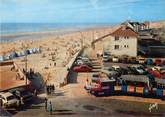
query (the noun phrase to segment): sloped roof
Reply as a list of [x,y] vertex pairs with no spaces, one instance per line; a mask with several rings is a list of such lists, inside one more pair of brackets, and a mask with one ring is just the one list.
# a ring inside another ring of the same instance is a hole
[[132,29],[127,26],[123,27],[121,27],[112,33],[110,34],[113,36],[126,37],[138,37],[138,34]]
[[147,76],[143,75],[121,75],[120,79],[121,78],[123,80],[128,81],[139,82],[148,83],[149,82],[149,78]]
[[137,33],[132,29],[129,27],[124,25],[125,27],[124,31],[123,28],[123,26],[122,26],[112,33],[105,35],[101,37],[96,40],[95,40],[91,43],[94,44],[97,42],[102,40],[107,37],[111,36],[115,36],[128,37],[138,37],[138,33]]

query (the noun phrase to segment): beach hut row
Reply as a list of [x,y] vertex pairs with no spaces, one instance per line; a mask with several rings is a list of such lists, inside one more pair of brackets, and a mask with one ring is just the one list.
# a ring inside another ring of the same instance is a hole
[[5,55],[0,55],[0,62],[13,59],[19,57],[20,57],[32,54],[39,53],[41,52],[41,49],[39,48],[32,48],[22,51],[13,51],[9,53],[8,53]]

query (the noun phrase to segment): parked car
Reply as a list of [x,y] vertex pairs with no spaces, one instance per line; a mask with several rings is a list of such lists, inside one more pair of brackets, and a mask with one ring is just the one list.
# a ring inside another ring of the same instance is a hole
[[75,66],[73,69],[73,71],[78,72],[88,72],[92,71],[92,68],[87,65],[81,65],[79,66]]
[[101,78],[101,74],[99,73],[93,73],[92,75],[91,82],[96,82]]
[[103,52],[103,62],[108,62],[110,59],[110,52],[105,52],[107,51]]
[[88,65],[89,67],[93,67],[92,63],[90,62],[85,61],[81,60],[77,60],[75,63],[75,65]]
[[19,101],[12,93],[8,92],[3,92],[1,93],[0,94],[0,99],[1,99],[4,106],[7,107],[15,106],[19,106],[18,103],[19,105]]
[[120,66],[116,65],[114,65],[111,67],[115,70],[120,69]]
[[143,58],[139,58],[138,61],[138,63],[143,64],[145,63],[145,59]]
[[103,67],[104,70],[112,71],[116,70],[114,68],[110,66],[111,67]]
[[17,98],[20,100],[22,96],[23,99],[23,102],[26,102],[32,100],[33,96],[33,94],[31,92],[24,88],[17,88],[9,91],[12,92],[15,96]]
[[88,57],[84,56],[78,56],[77,59],[78,61],[78,59],[86,61],[90,61],[90,59]]
[[161,66],[163,63],[164,62],[160,59],[156,59],[154,62],[154,65]]
[[108,56],[103,56],[103,62],[107,62],[110,61],[110,57]]
[[124,75],[128,74],[128,69],[124,68],[116,68],[118,69],[114,70],[118,72],[118,76]]
[[139,75],[146,75],[147,73],[147,72],[142,65],[132,65],[134,66],[130,66],[137,71]]
[[114,57],[113,56],[112,61],[116,63],[119,62],[119,58],[118,57]]
[[139,72],[135,69],[137,68],[131,67],[127,67],[128,71],[128,75],[129,74],[139,75]]

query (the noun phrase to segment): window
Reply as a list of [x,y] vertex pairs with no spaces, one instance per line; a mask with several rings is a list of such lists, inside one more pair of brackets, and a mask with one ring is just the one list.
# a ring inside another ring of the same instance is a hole
[[119,40],[119,37],[117,36],[115,36],[115,41]]
[[128,39],[130,38],[127,36],[123,38]]
[[119,45],[115,45],[114,48],[115,50],[119,49]]
[[128,48],[129,46],[128,45],[124,45],[124,48]]

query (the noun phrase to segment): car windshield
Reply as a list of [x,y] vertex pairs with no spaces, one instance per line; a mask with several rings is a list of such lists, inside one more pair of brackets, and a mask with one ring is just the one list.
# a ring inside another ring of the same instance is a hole
[[14,96],[10,96],[6,98],[8,99],[6,100],[11,100],[16,98]]

